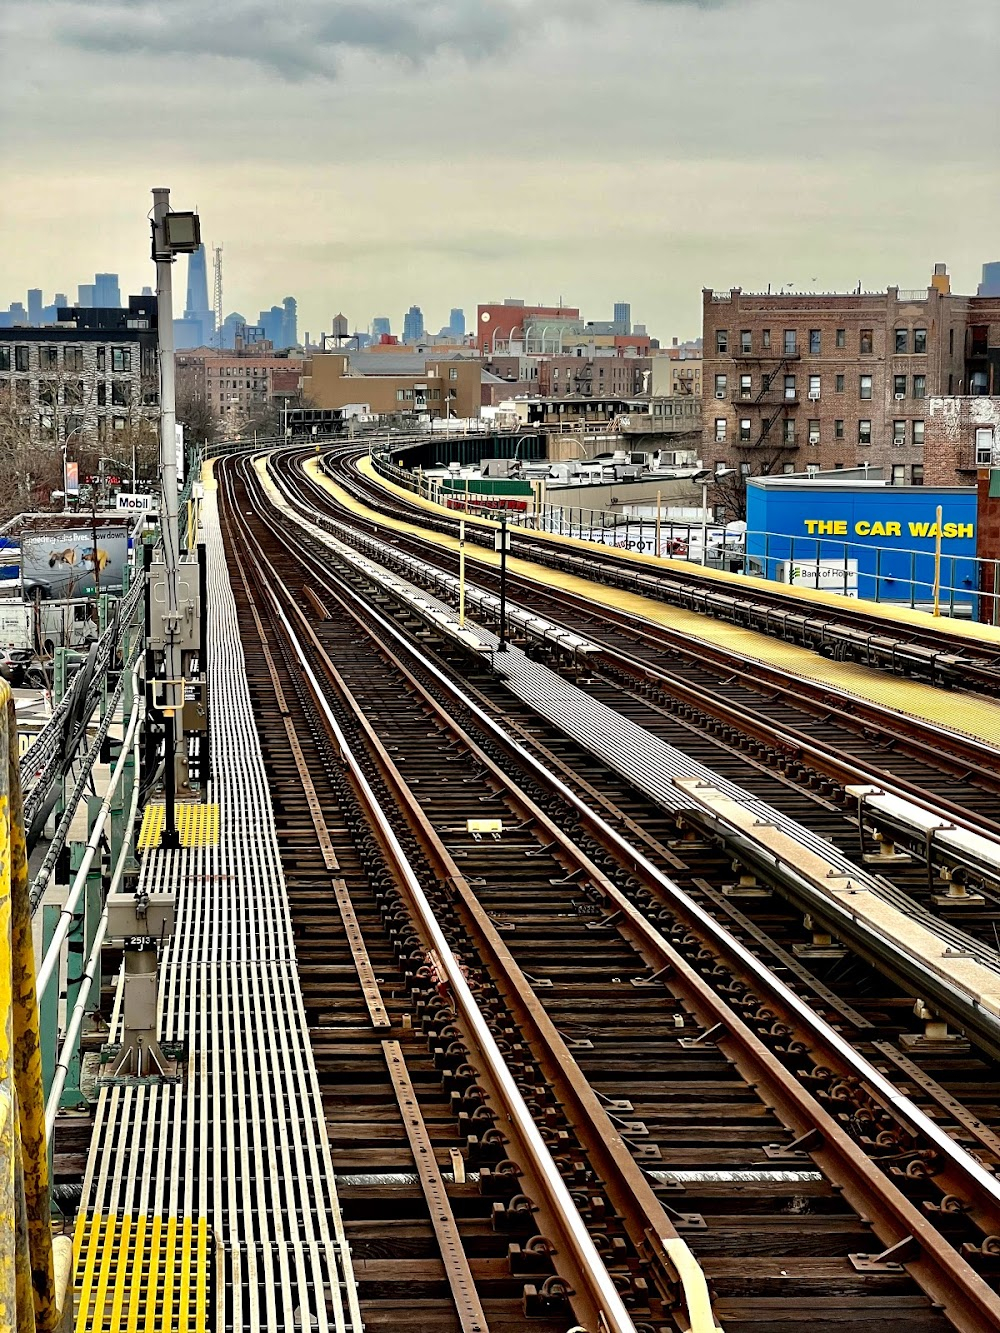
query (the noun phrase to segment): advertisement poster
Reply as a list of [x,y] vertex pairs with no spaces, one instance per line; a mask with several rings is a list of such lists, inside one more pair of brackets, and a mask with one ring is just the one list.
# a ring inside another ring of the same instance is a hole
[[79,496],[79,465],[77,461],[67,461],[65,467],[66,492],[68,496]]
[[21,533],[22,592],[25,599],[63,599],[93,595],[99,592],[121,592],[128,551],[128,530],[126,525],[109,526],[105,523],[97,525],[95,546],[93,529],[89,527],[38,529]]

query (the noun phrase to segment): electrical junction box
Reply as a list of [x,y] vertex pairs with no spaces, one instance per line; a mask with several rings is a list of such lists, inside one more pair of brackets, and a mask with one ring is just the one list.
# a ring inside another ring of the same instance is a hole
[[[175,923],[175,899],[172,893],[151,893],[143,900],[132,894],[116,893],[109,895],[107,902],[108,923],[106,939],[119,943],[140,940],[153,942],[173,935]],[[140,916],[137,910],[145,901],[145,914]]]
[[[179,622],[178,646],[182,652],[199,652],[201,643],[200,626],[200,584],[198,563],[194,561],[184,561],[179,564],[177,572],[177,595]],[[168,612],[168,598],[165,566],[160,562],[154,562],[150,570],[150,626],[149,647],[157,651],[165,651],[168,640],[166,620]]]

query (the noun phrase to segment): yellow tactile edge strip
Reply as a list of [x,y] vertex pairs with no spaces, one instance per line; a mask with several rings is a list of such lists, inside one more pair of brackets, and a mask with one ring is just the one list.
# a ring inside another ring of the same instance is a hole
[[[772,637],[638,595],[619,590],[516,558],[508,560],[509,568],[540,583],[581,594],[599,604],[629,611],[650,621],[685,633],[693,641],[701,640],[837,690],[994,745],[1000,745],[1000,703],[973,695],[960,695],[863,666],[827,660],[810,650]],[[427,531],[415,522],[386,518],[353,499],[324,473],[315,459],[305,465],[310,475],[348,509],[384,527],[416,534],[448,549],[458,549],[455,538]],[[466,545],[466,560],[494,565],[500,560],[497,553]],[[412,501],[415,497],[375,477],[381,483]]]
[[[180,846],[187,848],[204,847],[217,845],[220,837],[220,809],[218,803],[198,803],[194,804],[179,804],[175,809]],[[165,807],[161,804],[151,804],[145,808],[137,846],[140,851],[159,846],[165,818]]]
[[162,1330],[207,1328],[207,1311],[209,1264],[207,1220],[153,1216],[127,1216],[81,1215],[77,1221],[74,1245],[77,1257],[77,1333],[158,1333]]

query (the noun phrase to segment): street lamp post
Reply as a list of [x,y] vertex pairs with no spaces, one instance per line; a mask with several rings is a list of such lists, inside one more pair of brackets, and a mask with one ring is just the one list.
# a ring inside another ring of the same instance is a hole
[[178,591],[179,529],[176,440],[176,405],[172,294],[172,265],[177,254],[195,252],[200,246],[200,226],[196,213],[171,213],[168,188],[155,188],[153,192],[152,229],[152,257],[156,266],[157,320],[159,364],[161,508],[160,520],[166,591],[166,611],[164,616],[165,670],[164,714],[166,723],[166,747],[164,759],[164,785],[166,800],[166,817],[161,843],[164,848],[179,847],[174,805],[178,784],[186,788],[188,781],[183,724],[184,693],[180,639],[181,622]]

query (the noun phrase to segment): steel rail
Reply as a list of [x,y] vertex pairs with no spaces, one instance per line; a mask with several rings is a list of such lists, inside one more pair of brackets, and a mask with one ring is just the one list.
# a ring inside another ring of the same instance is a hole
[[[547,1192],[549,1205],[558,1224],[565,1252],[572,1254],[586,1296],[587,1318],[610,1333],[635,1333],[635,1324],[623,1302],[521,1094],[429,902],[389,820],[370,787],[362,767],[329,704],[302,647],[273,589],[279,588],[290,605],[295,601],[276,571],[265,560],[257,566],[267,577],[265,589],[329,730],[334,737],[368,815],[389,854],[422,927],[437,954],[460,1013],[503,1100],[509,1124],[517,1129],[518,1139],[527,1152],[532,1169]],[[245,537],[255,542],[245,524],[241,524]]]
[[[625,921],[652,963],[672,969],[708,1029],[721,1024],[724,1042],[734,1041],[748,1078],[762,1079],[804,1137],[819,1128],[819,1143],[807,1144],[806,1149],[843,1187],[852,1204],[863,1213],[872,1214],[876,1232],[888,1249],[906,1242],[904,1262],[925,1290],[944,1303],[960,1328],[993,1328],[1000,1319],[998,1298],[896,1187],[892,1185],[802,1087],[670,945],[596,867],[588,868],[618,920]],[[403,634],[370,606],[364,613],[409,653],[422,658],[422,666],[453,699],[469,709],[483,727],[542,782],[566,801],[605,847],[614,848],[620,860],[671,899],[730,955],[759,977],[763,970],[760,962],[683,891],[527,751],[430,661],[416,651]],[[779,979],[770,974],[767,985],[814,1035],[814,1040],[830,1050],[868,1082],[962,1172],[973,1191],[997,1204],[1000,1191],[990,1174],[882,1076]]]
[[[331,683],[352,711],[377,760],[381,771],[440,878],[452,886],[461,899],[484,952],[488,952],[504,981],[507,997],[525,1029],[531,1030],[544,1053],[540,1061],[551,1083],[580,1120],[592,1126],[586,1145],[589,1155],[602,1158],[602,1175],[616,1206],[628,1221],[630,1207],[639,1214],[639,1223],[632,1228],[632,1240],[638,1250],[651,1250],[653,1261],[663,1266],[671,1286],[680,1286],[690,1329],[716,1329],[705,1277],[689,1247],[672,1225],[650,1186],[581,1072],[560,1034],[534,999],[531,986],[472,892],[464,876],[429,823],[412,792],[382,745],[358,701],[350,693],[298,605],[289,603]],[[555,837],[573,855],[566,835],[560,831]]]
[[[820,745],[799,729],[767,720],[766,715],[728,701],[610,643],[588,641],[600,654],[589,659],[634,679],[640,688],[656,685],[711,717],[771,747],[777,741],[795,758],[808,760],[820,772],[845,788],[869,786],[863,804],[910,838],[911,850],[920,851],[932,846],[952,865],[963,865],[977,873],[1000,880],[1000,822],[974,814],[954,801],[877,765],[862,766],[843,752]],[[941,749],[942,732],[876,704],[860,701],[862,713],[870,714],[869,725],[876,725],[920,761],[968,778],[970,771],[1000,790],[995,751],[984,743],[949,732],[949,743],[963,746],[972,757],[964,760]],[[855,732],[859,719],[828,701],[842,692],[825,688],[815,691],[818,710]],[[667,628],[652,625],[637,635],[655,644],[658,634],[669,641],[671,649],[696,658],[687,641]],[[791,706],[799,706],[802,689],[811,690],[810,684],[775,668],[773,673],[788,682],[778,687]],[[623,619],[610,608],[586,603],[591,618],[620,628]],[[389,547],[384,559],[397,560],[420,577],[422,561]],[[367,543],[372,541],[338,520],[325,519],[326,523]],[[450,590],[454,577],[435,566],[424,566]],[[580,631],[564,625],[561,646],[571,646]],[[751,673],[729,668],[726,680],[743,677],[752,689]],[[905,804],[921,807],[921,817],[905,822]],[[912,734],[889,730],[883,719],[911,727]],[[529,579],[513,575],[510,581],[537,592]],[[584,600],[568,592],[561,600],[581,605]],[[536,589],[547,601],[559,601],[545,589]],[[954,836],[957,829],[970,834],[972,840]],[[532,612],[520,608],[527,623]]]

